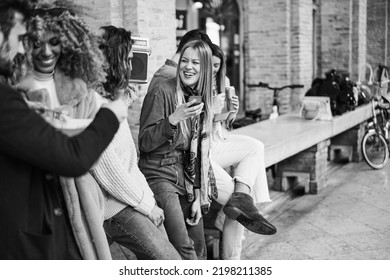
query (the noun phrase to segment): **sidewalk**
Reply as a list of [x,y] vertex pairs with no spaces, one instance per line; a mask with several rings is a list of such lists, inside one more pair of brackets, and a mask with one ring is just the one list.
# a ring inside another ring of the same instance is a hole
[[383,259],[390,260],[390,163],[382,170],[373,170],[364,162],[336,166],[330,173],[328,179],[328,186],[316,195],[306,195],[293,197],[285,193],[271,192],[273,202],[261,207],[268,219],[277,227],[278,231],[275,235],[271,236],[258,235],[248,231],[245,232],[245,239],[243,243],[242,259],[270,260],[343,259],[356,260]]

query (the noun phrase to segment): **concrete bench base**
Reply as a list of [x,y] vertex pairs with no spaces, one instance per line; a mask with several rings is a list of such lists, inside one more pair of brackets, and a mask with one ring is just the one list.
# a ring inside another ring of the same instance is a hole
[[344,157],[347,156],[350,162],[358,162],[363,160],[363,156],[361,148],[361,144],[363,137],[365,133],[365,129],[367,125],[367,121],[366,121],[342,133],[331,138],[331,142],[329,152],[329,160],[331,161],[339,159],[339,154],[343,151],[347,151],[347,155],[343,155]]
[[346,131],[327,140],[321,142],[316,145],[282,161],[277,164],[277,171],[274,186],[274,190],[283,191],[294,188],[299,185],[304,187],[305,193],[316,194],[322,189],[326,187],[326,177],[328,161],[339,161],[358,162],[363,159],[361,148],[361,142],[365,132],[366,122],[364,122]]
[[285,191],[299,184],[303,184],[305,189],[305,193],[316,194],[321,189],[326,188],[326,181],[328,150],[330,144],[330,140],[325,140],[295,155],[284,160],[277,164],[276,176],[274,184],[274,190]]

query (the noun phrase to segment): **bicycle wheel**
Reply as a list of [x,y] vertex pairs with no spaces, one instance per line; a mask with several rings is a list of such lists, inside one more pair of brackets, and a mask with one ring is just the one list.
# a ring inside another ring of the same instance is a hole
[[389,152],[388,145],[384,137],[376,132],[377,131],[373,130],[367,132],[364,136],[362,142],[362,149],[364,158],[368,165],[374,169],[380,169],[384,167],[387,163],[389,158]]

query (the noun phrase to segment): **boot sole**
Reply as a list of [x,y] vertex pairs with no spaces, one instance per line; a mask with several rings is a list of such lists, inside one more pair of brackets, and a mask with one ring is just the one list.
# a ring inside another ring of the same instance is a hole
[[243,215],[239,215],[236,220],[246,228],[251,231],[258,234],[265,235],[273,235],[277,232],[276,228],[271,228],[267,225],[261,222],[251,219],[248,218]]
[[262,222],[248,217],[238,208],[237,207],[225,206],[224,209],[224,213],[230,218],[234,220],[236,220],[246,228],[251,231],[258,234],[267,235],[272,235],[276,233],[277,232],[276,228],[270,226]]

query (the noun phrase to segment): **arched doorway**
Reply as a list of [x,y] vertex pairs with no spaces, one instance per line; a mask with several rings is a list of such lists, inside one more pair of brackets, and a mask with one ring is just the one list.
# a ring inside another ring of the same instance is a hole
[[199,9],[199,28],[205,30],[208,34],[213,42],[221,47],[225,54],[227,59],[227,75],[229,78],[232,86],[236,87],[236,93],[239,95],[241,77],[240,76],[240,11],[236,1],[234,0],[205,0],[199,1],[203,4],[201,9]]

